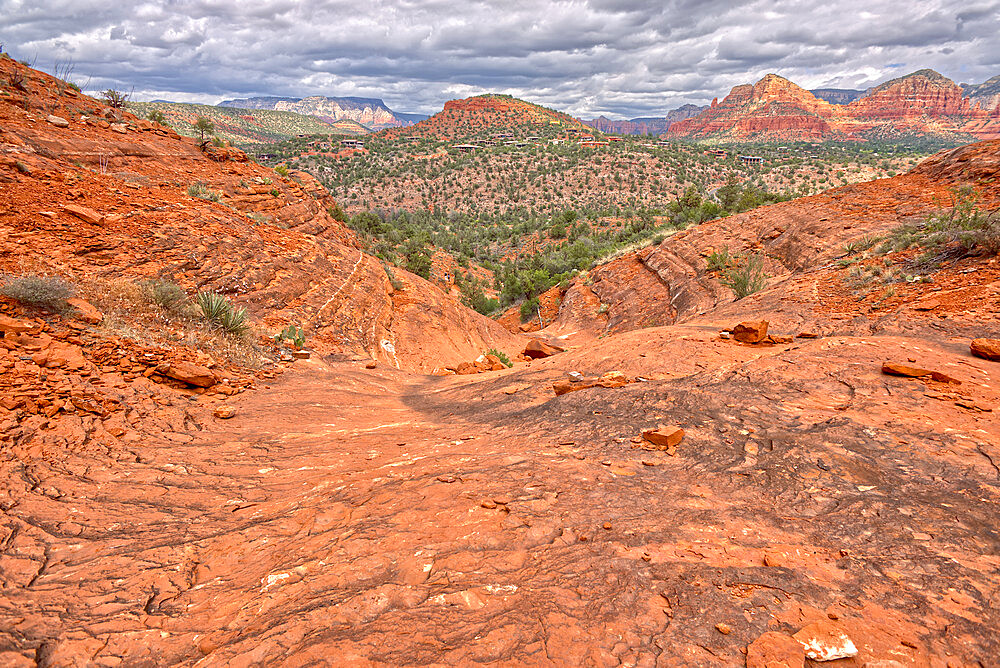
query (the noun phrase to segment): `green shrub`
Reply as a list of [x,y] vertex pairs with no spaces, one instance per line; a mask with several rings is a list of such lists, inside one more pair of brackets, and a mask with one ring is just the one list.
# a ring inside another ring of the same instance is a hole
[[883,245],[888,250],[902,251],[915,246],[927,250],[914,263],[919,266],[929,267],[945,260],[970,256],[982,252],[992,256],[1000,253],[1000,210],[986,211],[979,208],[975,191],[969,186],[952,189],[954,199],[952,208],[933,213],[923,221],[902,225],[891,232]]
[[194,125],[194,129],[200,133],[200,140],[204,142],[206,133],[210,134],[214,133],[215,129],[214,123],[210,119],[203,117],[198,117]]
[[188,187],[186,192],[189,196],[215,202],[221,202],[221,195],[219,192],[211,190],[202,182],[196,182]]
[[289,173],[288,166],[282,164],[275,167],[274,169],[276,173],[283,177],[287,177]]
[[73,288],[63,280],[57,277],[32,275],[18,276],[4,276],[0,285],[0,293],[23,304],[47,309],[52,311],[61,312],[67,309],[66,300],[72,297],[74,293]]
[[843,250],[846,255],[853,255],[868,250],[874,246],[880,241],[879,237],[871,235],[866,235],[845,245]]
[[504,352],[500,351],[495,348],[491,348],[486,351],[486,355],[492,355],[498,358],[504,365],[508,367],[512,367],[512,363],[510,359]]
[[187,301],[187,296],[184,290],[178,285],[166,280],[155,279],[153,280],[142,281],[139,285],[148,300],[166,310],[172,310],[178,308]]
[[707,257],[708,271],[722,271],[728,268],[733,259],[729,251],[728,247],[724,247],[720,250],[713,249],[712,253]]
[[399,291],[404,290],[404,284],[396,277],[394,273],[387,265],[383,264],[384,269],[388,279],[394,290]]
[[125,107],[129,99],[130,95],[113,89],[108,89],[101,94],[107,106],[108,106],[114,109],[121,109]]
[[722,274],[719,280],[724,285],[733,291],[737,300],[744,298],[763,289],[766,285],[767,275],[763,269],[763,258],[757,254],[736,256],[731,264]]
[[525,322],[537,315],[538,310],[540,307],[540,303],[537,296],[534,296],[522,303],[520,310],[520,314],[522,322]]
[[230,334],[239,335],[245,333],[248,328],[246,308],[235,308],[232,303],[224,296],[213,292],[200,292],[196,298],[196,302],[204,317],[213,325]]
[[147,115],[147,119],[153,122],[158,123],[162,125],[166,125],[166,118],[162,111],[156,110],[155,109],[150,111]]

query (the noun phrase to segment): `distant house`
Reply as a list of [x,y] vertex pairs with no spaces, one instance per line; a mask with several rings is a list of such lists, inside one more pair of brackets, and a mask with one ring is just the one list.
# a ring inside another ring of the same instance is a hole
[[452,147],[462,152],[471,152],[481,147],[474,144],[459,144]]
[[611,136],[613,137],[607,137],[607,141],[612,142],[622,142],[624,138],[616,136]]
[[720,149],[711,149],[705,152],[707,153],[705,154],[717,157],[722,158],[728,157],[728,152],[724,150]]
[[759,156],[740,155],[738,158],[741,163],[745,165],[763,165],[763,157]]
[[591,140],[587,141],[581,141],[579,146],[590,148],[598,147],[603,146],[607,146],[610,144],[606,141],[602,141]]
[[580,136],[580,140],[583,141],[591,141],[595,140],[595,136],[587,134],[583,134],[581,135]]
[[345,139],[340,141],[340,143],[343,147],[359,149],[364,147],[364,143],[362,141],[354,139]]

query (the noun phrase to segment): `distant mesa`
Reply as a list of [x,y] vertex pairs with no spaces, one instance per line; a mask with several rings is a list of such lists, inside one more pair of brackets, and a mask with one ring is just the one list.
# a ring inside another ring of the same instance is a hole
[[861,97],[866,94],[866,90],[827,88],[821,88],[808,91],[816,97],[832,104],[848,104]]
[[733,140],[856,140],[883,139],[919,135],[943,137],[962,140],[1000,138],[1000,77],[995,77],[980,85],[959,85],[933,70],[923,69],[864,91],[833,89],[806,90],[781,76],[769,74],[753,85],[745,84],[734,87],[721,103],[717,101],[696,116],[673,123],[667,133],[675,137]]
[[407,127],[427,118],[427,115],[396,112],[388,108],[382,100],[377,98],[309,96],[304,98],[265,96],[224,100],[217,106],[224,107],[251,109],[267,109],[279,111],[288,111],[309,116],[314,116],[329,123],[344,120],[352,120],[374,131],[394,127]]
[[592,128],[605,133],[635,135],[657,135],[667,132],[673,123],[695,116],[709,107],[686,104],[668,112],[663,117],[642,117],[629,120],[610,120],[602,115],[592,120],[583,120],[582,122]]

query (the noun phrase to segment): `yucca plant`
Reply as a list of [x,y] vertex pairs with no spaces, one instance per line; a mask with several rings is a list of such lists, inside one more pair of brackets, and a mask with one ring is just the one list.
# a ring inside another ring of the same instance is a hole
[[248,328],[246,308],[235,308],[232,303],[224,296],[213,292],[200,292],[196,298],[196,303],[207,320],[215,326],[230,334],[237,335],[243,334]]

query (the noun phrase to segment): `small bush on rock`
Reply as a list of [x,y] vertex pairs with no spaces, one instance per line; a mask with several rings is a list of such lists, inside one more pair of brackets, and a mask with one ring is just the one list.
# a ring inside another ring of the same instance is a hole
[[722,271],[727,268],[732,260],[728,247],[724,247],[720,250],[713,249],[712,253],[707,257],[708,271]]
[[724,285],[733,291],[737,300],[744,298],[763,289],[766,285],[767,275],[763,269],[763,258],[757,254],[735,256],[730,266],[724,270],[719,280]]
[[492,355],[498,358],[505,366],[510,367],[512,366],[512,363],[508,356],[503,352],[495,348],[491,348],[485,352],[488,355]]
[[19,277],[7,276],[0,278],[0,293],[24,304],[60,312],[67,308],[66,300],[74,296],[74,291],[70,285],[63,280],[57,277],[29,275]]
[[140,283],[140,286],[149,301],[156,304],[162,308],[168,310],[172,310],[178,308],[186,302],[187,296],[184,290],[176,284],[169,281],[161,280],[148,280]]
[[975,191],[969,186],[952,189],[953,203],[952,208],[939,211],[930,215],[923,221],[903,225],[892,231],[880,251],[902,251],[915,246],[927,250],[913,264],[923,267],[931,267],[944,260],[957,259],[981,253],[992,255],[1000,254],[1000,210],[986,211],[979,208]]

